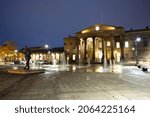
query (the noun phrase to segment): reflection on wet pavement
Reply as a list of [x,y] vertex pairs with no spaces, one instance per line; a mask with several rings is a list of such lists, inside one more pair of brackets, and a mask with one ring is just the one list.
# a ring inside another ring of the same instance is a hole
[[0,74],[0,92],[3,92],[3,95],[0,96],[0,99],[116,99],[150,99],[150,80],[149,73],[146,73],[139,69],[135,66],[121,66],[123,65],[107,66],[104,70],[103,66],[97,64],[97,65],[70,65],[66,66],[56,65],[54,66],[50,65],[46,65],[38,67],[32,67],[32,69],[45,69],[46,72],[43,74],[38,74],[25,76],[5,74],[3,73]]
[[[101,65],[89,65],[91,66],[87,65],[83,66],[73,65],[64,66],[58,65],[57,66],[49,65],[50,66],[46,65],[48,66],[44,66],[40,68],[38,68],[37,69],[41,69],[45,69],[47,71],[63,71],[78,72],[96,72],[103,73],[107,72],[120,73],[122,72],[122,67],[121,65],[117,65],[109,67],[109,66],[106,68],[105,68]],[[35,70],[36,68],[31,68]]]

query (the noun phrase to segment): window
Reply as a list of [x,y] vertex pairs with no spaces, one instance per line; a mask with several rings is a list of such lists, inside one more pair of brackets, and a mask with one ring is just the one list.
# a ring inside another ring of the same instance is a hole
[[81,55],[79,53],[79,61],[81,59]]
[[80,48],[80,44],[79,46],[79,50],[82,50]]
[[74,61],[75,59],[75,55],[74,53],[72,57],[73,59]]
[[107,46],[110,46],[111,45],[109,40],[108,42],[107,40]]
[[129,42],[127,41],[125,41],[125,48],[128,48],[129,46]]
[[102,48],[102,42],[99,43],[99,48]]
[[116,42],[116,48],[120,48],[120,42]]
[[148,41],[146,39],[144,42],[144,47],[148,47]]

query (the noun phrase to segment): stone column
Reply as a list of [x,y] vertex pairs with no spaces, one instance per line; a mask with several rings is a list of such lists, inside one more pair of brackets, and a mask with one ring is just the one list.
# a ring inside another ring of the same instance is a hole
[[76,48],[75,61],[76,62],[78,63],[79,59],[79,45],[77,45]]
[[114,39],[115,38],[111,37],[111,60],[113,64],[114,62]]
[[121,60],[123,63],[125,59],[124,56],[124,35],[121,35],[120,37],[120,41],[121,53]]
[[61,53],[59,53],[59,63],[61,63]]
[[105,48],[106,50],[105,45],[105,41],[103,37],[102,39],[102,54],[103,52],[102,58],[102,62],[104,65],[105,53]]
[[88,38],[84,39],[84,63],[88,62],[87,61],[86,55],[87,53],[87,39]]
[[93,46],[92,59],[92,63],[95,63],[95,37],[91,38],[93,39]]
[[79,49],[80,43],[80,39],[78,39],[78,41],[76,43],[76,50],[77,48],[76,53],[76,62],[79,62]]

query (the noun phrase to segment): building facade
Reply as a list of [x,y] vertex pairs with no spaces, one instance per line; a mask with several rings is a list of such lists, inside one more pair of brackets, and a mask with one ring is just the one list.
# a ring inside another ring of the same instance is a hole
[[[31,47],[29,48],[31,52],[31,60],[33,63],[39,60],[48,61],[46,62],[53,63],[53,60],[56,60],[57,63],[61,63],[62,55],[64,51],[64,48],[62,47],[54,48],[50,49],[42,47]],[[21,51],[24,56],[24,49],[21,49],[20,51],[20,53]],[[22,59],[22,60],[26,59],[24,57],[23,55]]]
[[[64,50],[66,55],[69,62],[77,62],[81,61],[86,64],[89,60],[92,63],[104,63],[106,60],[109,64],[110,60],[113,63],[118,63],[123,62],[134,61],[138,58],[140,60],[150,60],[150,30],[147,26],[145,29],[137,30],[132,30],[126,31],[123,27],[113,26],[100,24],[96,24],[94,25],[77,32],[75,37],[71,37],[71,36],[64,39]],[[141,38],[140,42],[137,42],[137,38]]]
[[77,37],[74,37],[70,36],[64,39],[64,50],[66,58],[66,60],[70,63],[75,63],[78,59],[78,54],[79,40],[78,41]]

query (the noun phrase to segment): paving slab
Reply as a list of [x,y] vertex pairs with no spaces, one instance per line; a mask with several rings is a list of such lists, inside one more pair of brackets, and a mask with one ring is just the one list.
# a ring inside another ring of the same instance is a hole
[[[7,73],[1,73],[0,76],[0,82],[2,91],[6,86],[11,85],[7,88],[8,89],[2,92],[6,93],[0,97],[0,99],[24,99],[22,100],[29,99],[34,99],[32,100],[43,99],[47,100],[54,99],[75,100],[84,99],[84,100],[88,99],[97,100],[97,99],[101,100],[105,99],[112,100],[119,100],[146,99],[150,99],[150,80],[149,73],[146,73],[134,66],[123,66],[116,68],[116,72],[94,72],[97,68],[98,66],[92,66],[88,67],[84,67],[85,70],[82,69],[84,68],[80,68],[75,71],[54,71],[50,69],[45,69],[45,73],[41,74],[25,75],[19,75]],[[14,85],[11,84],[11,81],[21,77],[24,79],[22,80],[21,80],[17,83],[13,83]],[[90,72],[86,71],[86,69],[90,69]]]

